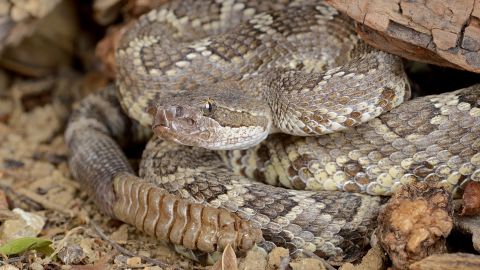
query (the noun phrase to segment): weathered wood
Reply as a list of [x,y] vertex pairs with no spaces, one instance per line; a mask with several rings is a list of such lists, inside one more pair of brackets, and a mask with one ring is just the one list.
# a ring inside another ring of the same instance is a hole
[[370,44],[383,50],[414,60],[422,61],[434,64],[458,68],[480,73],[480,0],[464,0],[460,1],[438,0],[349,0],[326,0],[333,6],[359,22],[357,28],[358,33]]

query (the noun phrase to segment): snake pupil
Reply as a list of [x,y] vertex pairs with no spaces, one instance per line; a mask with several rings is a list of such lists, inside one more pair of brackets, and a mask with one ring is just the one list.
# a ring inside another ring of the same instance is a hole
[[212,102],[208,101],[207,102],[205,105],[205,109],[210,113],[212,112],[214,108],[214,104]]

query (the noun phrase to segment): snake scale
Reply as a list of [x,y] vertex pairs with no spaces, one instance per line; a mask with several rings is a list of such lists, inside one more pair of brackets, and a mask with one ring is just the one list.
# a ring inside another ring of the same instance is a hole
[[[356,36],[353,22],[320,1],[286,1],[228,0],[177,1],[173,0],[139,18],[123,35],[116,52],[117,75],[116,84],[89,96],[74,107],[65,135],[70,151],[69,164],[74,177],[82,182],[102,212],[132,225],[162,240],[203,252],[221,251],[228,243],[240,254],[256,244],[268,249],[278,245],[286,247],[293,253],[311,251],[334,264],[359,259],[369,242],[384,195],[390,195],[399,185],[416,181],[438,181],[455,190],[468,180],[480,180],[480,85],[448,93],[409,100],[409,86],[399,58],[369,47]],[[151,127],[156,135],[146,146],[137,177],[120,147],[146,140],[152,133],[144,126]]]

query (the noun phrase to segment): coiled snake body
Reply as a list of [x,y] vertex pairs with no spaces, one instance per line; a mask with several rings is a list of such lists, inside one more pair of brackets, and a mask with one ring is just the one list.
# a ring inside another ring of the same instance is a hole
[[[143,16],[124,34],[116,53],[118,74],[116,85],[86,98],[73,112],[65,135],[70,149],[70,167],[75,177],[83,182],[96,202],[103,211],[165,241],[206,252],[221,250],[229,243],[239,252],[247,250],[255,243],[270,248],[275,245],[287,246],[292,252],[309,250],[335,263],[354,260],[361,255],[375,224],[382,197],[370,195],[388,195],[401,184],[419,180],[439,181],[453,188],[470,179],[480,180],[480,107],[480,87],[476,86],[440,95],[417,98],[402,104],[409,96],[409,88],[399,58],[366,46],[356,36],[351,22],[326,5],[284,1],[174,1]],[[140,125],[152,126],[157,136],[148,143],[142,159],[140,175],[136,177],[117,143],[124,144],[147,137]],[[205,149],[244,149],[219,152]]]

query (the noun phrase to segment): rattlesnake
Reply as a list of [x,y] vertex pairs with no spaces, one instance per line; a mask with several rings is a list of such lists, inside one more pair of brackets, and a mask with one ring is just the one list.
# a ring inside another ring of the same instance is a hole
[[[352,22],[324,3],[300,1],[206,1],[173,1],[142,16],[123,36],[116,51],[117,73],[116,84],[86,98],[73,110],[65,136],[71,153],[69,160],[73,175],[83,183],[103,211],[165,241],[206,252],[221,250],[230,243],[237,252],[245,252],[255,243],[269,249],[276,245],[286,246],[293,253],[309,250],[333,263],[355,260],[361,255],[375,224],[382,197],[373,195],[389,195],[400,184],[418,180],[436,180],[452,188],[469,179],[480,180],[480,107],[480,87],[476,86],[441,95],[422,97],[400,104],[409,97],[409,87],[399,58],[369,47],[355,35]],[[153,126],[155,134],[168,140],[154,138],[147,145],[143,157],[139,177],[134,176],[133,171],[115,140],[123,145],[149,137],[142,126]],[[230,151],[213,151],[205,149],[243,149]],[[279,187],[253,181],[250,177]]]

